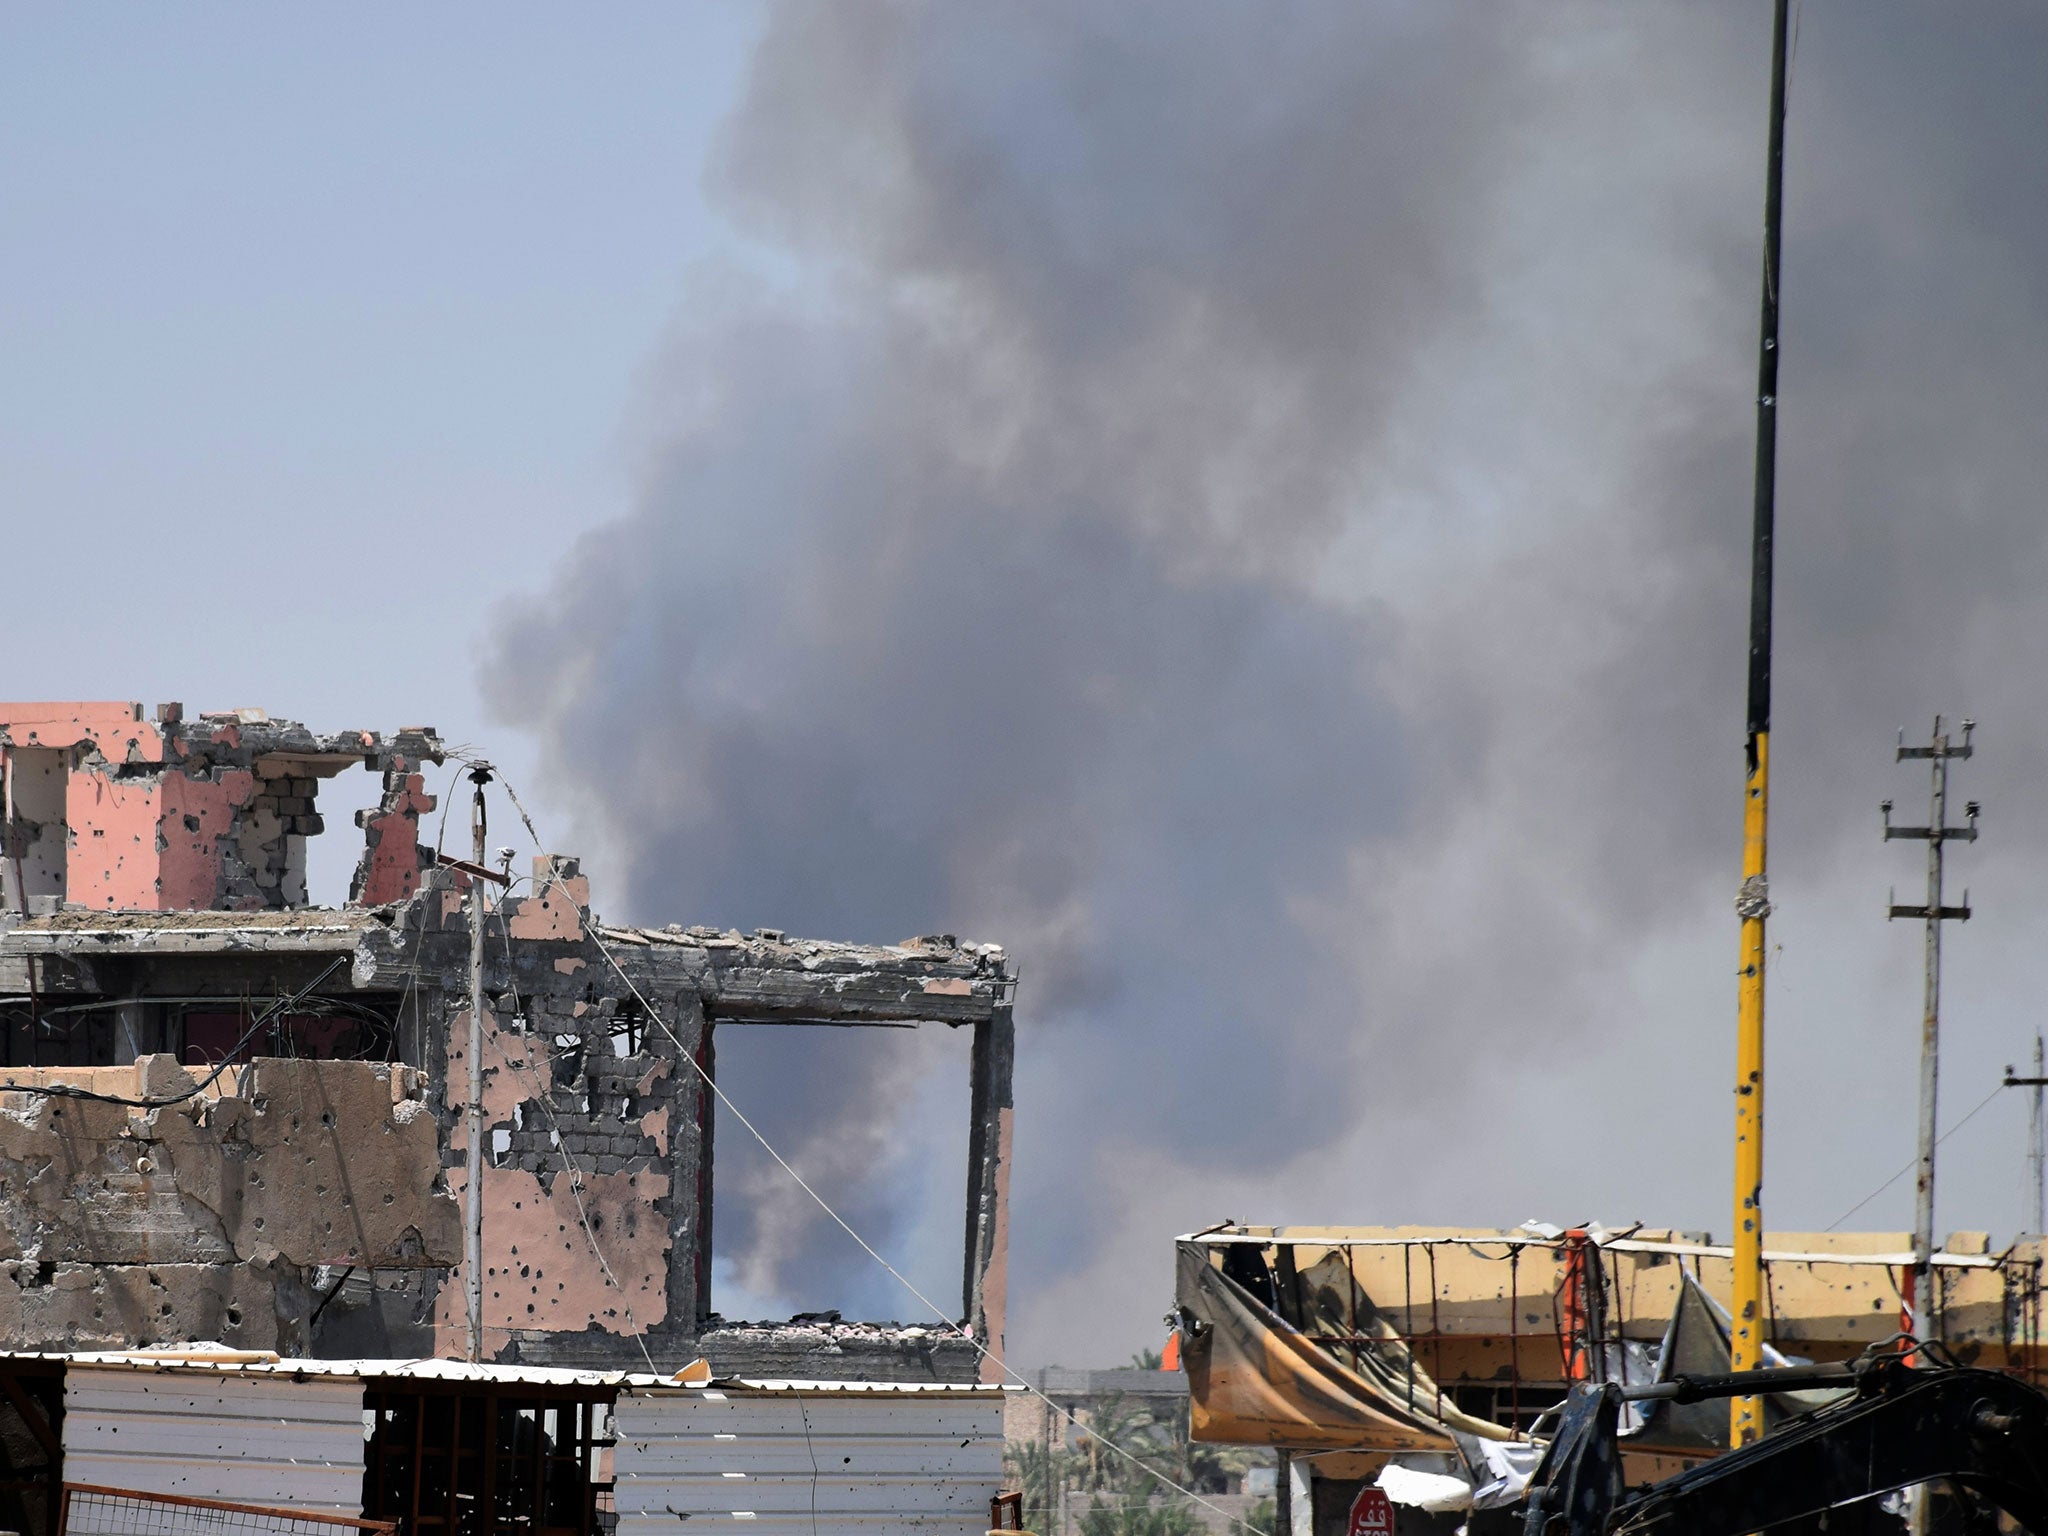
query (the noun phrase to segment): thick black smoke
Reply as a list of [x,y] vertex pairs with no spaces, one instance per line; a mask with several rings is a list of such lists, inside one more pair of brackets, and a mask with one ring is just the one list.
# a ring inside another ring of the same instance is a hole
[[[488,680],[505,718],[543,733],[555,777],[626,872],[632,914],[878,940],[942,930],[1005,942],[1022,962],[1014,1336],[1026,1358],[1136,1348],[1161,1306],[1170,1231],[1211,1219],[1511,1221],[1532,1213],[1721,1225],[1767,11],[1761,6],[1476,8],[1388,5],[777,6],[706,183],[741,238],[729,268],[699,274],[649,389],[655,440],[636,511],[585,542],[498,648]],[[1892,727],[1972,705],[1997,726],[1976,790],[1998,806],[2008,933],[2044,903],[2014,877],[2048,842],[2022,786],[2040,779],[2043,343],[2039,24],[2013,10],[1960,37],[1928,11],[1813,5],[1802,16],[1788,160],[1778,845],[1786,1074],[1772,1131],[1797,1223],[1821,1224],[1909,1153],[1910,1049],[1901,938],[1863,920],[1883,879],[1913,877],[1870,837],[1876,796],[1917,790],[1883,766]],[[919,1248],[954,1217],[923,1165],[943,1045],[817,1063],[785,1041],[771,1066],[728,1078],[883,1242]],[[909,1311],[724,1136],[720,1246],[755,1293]],[[2023,1014],[1987,989],[1970,1030],[2013,1055]],[[2012,939],[1979,970],[2011,991],[2031,974]],[[2019,1212],[1962,1194],[1957,1213],[2010,1225]]]

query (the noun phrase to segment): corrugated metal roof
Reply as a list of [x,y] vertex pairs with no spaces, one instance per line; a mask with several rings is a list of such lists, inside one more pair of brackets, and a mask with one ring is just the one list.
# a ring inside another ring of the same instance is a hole
[[760,1392],[627,1390],[616,1402],[615,1494],[620,1536],[670,1536],[679,1520],[746,1521],[749,1532],[902,1531],[979,1536],[988,1529],[989,1504],[1002,1479],[1003,1430],[1000,1394],[984,1389],[847,1392],[842,1382],[816,1393],[785,1382]]
[[335,1378],[626,1387],[644,1391],[697,1392],[755,1395],[779,1393],[873,1395],[916,1394],[999,1398],[1003,1393],[1026,1388],[973,1383],[875,1382],[734,1378],[688,1386],[668,1377],[639,1372],[589,1370],[439,1359],[302,1359],[251,1351],[211,1350],[202,1345],[163,1351],[0,1352],[0,1359],[53,1360],[104,1369],[174,1373]]
[[65,1413],[62,1428],[65,1474],[68,1481],[188,1496],[360,1514],[364,1464],[363,1391],[355,1380],[143,1375],[117,1365],[105,1366],[74,1359],[65,1379]]

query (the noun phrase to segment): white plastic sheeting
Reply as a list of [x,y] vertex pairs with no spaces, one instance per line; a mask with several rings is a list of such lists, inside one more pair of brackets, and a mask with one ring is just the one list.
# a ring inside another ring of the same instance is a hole
[[237,1376],[82,1365],[74,1361],[67,1370],[62,1435],[67,1481],[240,1502],[311,1509],[360,1516],[364,1469],[363,1386],[359,1380],[331,1377]]
[[690,1531],[735,1528],[753,1535],[901,1531],[979,1536],[988,1529],[989,1500],[998,1492],[1003,1470],[1002,1396],[997,1392],[850,1391],[821,1385],[817,1390],[626,1390],[617,1400],[616,1495],[620,1536],[672,1536],[681,1520]]

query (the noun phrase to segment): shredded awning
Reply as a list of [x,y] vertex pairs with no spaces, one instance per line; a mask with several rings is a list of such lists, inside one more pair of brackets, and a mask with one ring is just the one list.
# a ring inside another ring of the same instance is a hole
[[1360,1317],[1375,1337],[1350,1353],[1360,1368],[1355,1370],[1214,1265],[1200,1243],[1177,1244],[1177,1293],[1183,1314],[1183,1357],[1191,1387],[1191,1435],[1195,1440],[1314,1449],[1442,1450],[1455,1447],[1454,1431],[1485,1439],[1515,1439],[1506,1427],[1462,1413],[1414,1362],[1391,1328],[1372,1311]]

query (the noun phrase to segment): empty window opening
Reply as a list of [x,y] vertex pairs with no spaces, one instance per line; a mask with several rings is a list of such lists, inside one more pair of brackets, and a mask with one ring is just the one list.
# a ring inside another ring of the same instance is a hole
[[630,997],[618,1000],[609,1022],[609,1035],[612,1054],[621,1059],[642,1054],[647,1048],[648,1026],[644,1011],[637,999]]
[[366,1389],[365,1518],[398,1521],[405,1536],[594,1536],[614,1523],[611,1462],[613,1389],[544,1389],[521,1383],[498,1388],[404,1386]]
[[[720,1087],[813,1188],[926,1296],[955,1316],[962,1305],[972,1031],[933,1024],[907,1028],[754,1023],[722,1020],[715,1024],[716,1074]],[[926,1309],[851,1240],[732,1115],[713,1112],[710,1310],[731,1322],[769,1322],[806,1317],[932,1323]]]
[[56,748],[0,748],[0,910],[13,913],[48,910],[61,903],[65,893],[68,834],[66,818],[68,754]]
[[[296,851],[303,871],[304,900],[313,906],[337,907],[347,904],[364,858],[371,822],[385,811],[384,775],[371,768],[328,769],[318,776],[293,775],[318,798],[293,793],[287,798],[306,801],[313,827]],[[378,828],[380,836],[387,829],[404,841],[432,843],[440,821],[438,810],[414,830],[396,819]],[[465,829],[462,856],[468,854]]]

